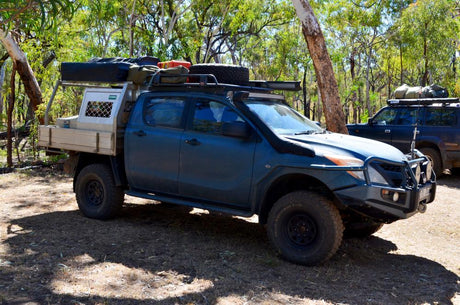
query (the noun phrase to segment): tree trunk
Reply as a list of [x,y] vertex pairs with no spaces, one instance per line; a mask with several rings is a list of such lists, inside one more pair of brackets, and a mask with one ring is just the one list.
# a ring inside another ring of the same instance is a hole
[[403,70],[403,52],[401,44],[399,49],[400,53],[399,51],[400,63],[400,85],[403,85],[404,83],[403,75],[404,77]]
[[453,75],[453,79],[457,79],[457,75],[456,60],[457,56],[456,58],[456,52],[454,52],[452,59],[452,67]]
[[321,98],[327,126],[328,130],[341,133],[348,134],[345,122],[344,114],[340,102],[340,98],[338,92],[338,86],[335,77],[332,65],[326,46],[323,34],[312,8],[307,0],[292,0],[298,16],[301,22],[303,34],[307,44],[313,63],[317,77],[318,86],[321,93]]
[[307,102],[307,82],[306,84],[307,70],[305,66],[303,77],[303,101],[304,115],[308,118],[310,118],[310,101]]
[[[4,80],[5,76],[5,72],[7,63],[7,61],[4,61],[2,65],[1,64],[0,73],[0,116],[3,112],[3,97],[2,95],[3,91],[1,88],[3,88]],[[0,120],[0,126],[1,124],[1,118]]]
[[[322,109],[321,104],[322,98],[322,94],[319,88],[317,90],[318,98],[316,108],[316,122],[317,120],[320,124],[321,122],[321,118],[323,114],[321,110]],[[326,123],[327,125],[327,122]]]
[[135,12],[136,0],[134,0],[132,5],[132,9],[129,22],[129,39],[130,37],[129,44],[129,57],[133,57],[134,49],[134,32],[135,16]]
[[[18,44],[14,41],[10,34],[11,33],[7,33],[0,29],[0,40],[3,45],[7,51],[16,67],[16,71],[17,71],[24,85],[25,91],[30,100],[30,103],[34,113],[42,102],[42,94],[39,85],[23,51],[19,48]],[[40,120],[41,124],[43,122]]]
[[388,56],[387,63],[388,63],[387,70],[388,71],[387,76],[387,97],[388,99],[391,98],[391,91],[392,75],[392,71],[391,73],[392,67],[390,62],[390,58]]
[[428,57],[427,44],[427,39],[428,38],[424,37],[423,55],[424,61],[424,71],[421,82],[421,86],[424,87],[427,85],[428,81]]
[[369,49],[369,54],[367,54],[366,67],[366,77],[365,81],[366,86],[365,97],[366,107],[368,112],[368,116],[370,117],[372,113],[370,99],[370,80],[369,82],[370,73],[371,49]]
[[13,63],[13,67],[11,72],[10,87],[11,91],[9,100],[8,104],[7,115],[7,166],[10,168],[14,167],[13,166],[12,155],[12,138],[13,136],[12,129],[13,111],[15,99],[15,83],[16,67],[15,63]]

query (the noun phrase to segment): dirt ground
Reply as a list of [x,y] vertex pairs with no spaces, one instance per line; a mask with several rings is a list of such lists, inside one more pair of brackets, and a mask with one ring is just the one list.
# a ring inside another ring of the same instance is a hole
[[347,239],[334,257],[323,265],[316,267],[298,266],[279,259],[270,248],[264,228],[256,223],[256,218],[246,219],[210,214],[205,211],[149,202],[126,196],[124,214],[116,219],[108,221],[93,220],[83,217],[77,208],[70,178],[54,171],[38,169],[0,175],[0,304],[271,304],[460,304],[459,280],[460,270],[460,175],[450,175],[439,179],[437,198],[428,208],[427,212],[383,227],[376,235],[365,239]]

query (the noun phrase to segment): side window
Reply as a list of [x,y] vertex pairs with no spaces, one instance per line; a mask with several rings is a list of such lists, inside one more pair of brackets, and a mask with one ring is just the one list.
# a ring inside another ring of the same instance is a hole
[[427,108],[426,118],[425,121],[425,125],[432,126],[455,126],[457,123],[458,118],[455,109],[441,108]]
[[374,117],[373,122],[378,125],[394,125],[396,120],[397,110],[396,108],[386,108],[379,113]]
[[193,118],[192,129],[196,131],[204,132],[209,133],[220,134],[221,132],[222,124],[225,123],[237,121],[244,121],[233,109],[219,102],[213,101],[198,101],[195,105],[194,117]]
[[404,108],[400,109],[399,115],[395,123],[393,124],[397,125],[414,125],[418,120],[420,123],[420,119],[418,116],[418,108]]
[[181,127],[182,116],[185,105],[185,99],[179,98],[173,98],[169,97],[161,98],[156,97],[149,99],[145,99],[144,104],[143,115],[145,123],[151,126],[159,126],[177,128]]

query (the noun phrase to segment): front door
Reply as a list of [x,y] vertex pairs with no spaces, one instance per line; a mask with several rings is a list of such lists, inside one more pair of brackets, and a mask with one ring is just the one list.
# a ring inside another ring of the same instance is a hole
[[392,129],[392,145],[399,149],[404,153],[410,152],[411,148],[411,144],[413,140],[415,128],[417,124],[417,135],[420,131],[420,124],[422,116],[422,110],[418,107],[400,107],[397,118]]
[[392,129],[394,125],[396,119],[397,113],[397,108],[385,108],[375,115],[372,120],[372,124],[361,130],[359,136],[369,138],[389,144],[391,144],[392,134]]
[[224,122],[243,121],[242,117],[237,114],[232,108],[214,100],[200,99],[195,102],[193,117],[187,129],[182,136],[182,147],[180,157],[179,193],[185,197],[244,207],[248,207],[252,176],[254,155],[256,142],[253,137],[246,139],[224,136],[221,131],[221,127]]

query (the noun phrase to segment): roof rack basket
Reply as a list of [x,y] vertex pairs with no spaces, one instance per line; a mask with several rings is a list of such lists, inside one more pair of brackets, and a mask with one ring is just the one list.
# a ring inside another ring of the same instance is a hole
[[441,104],[445,105],[458,103],[460,102],[459,98],[420,98],[418,99],[390,99],[386,102],[389,106],[408,105],[424,105]]

